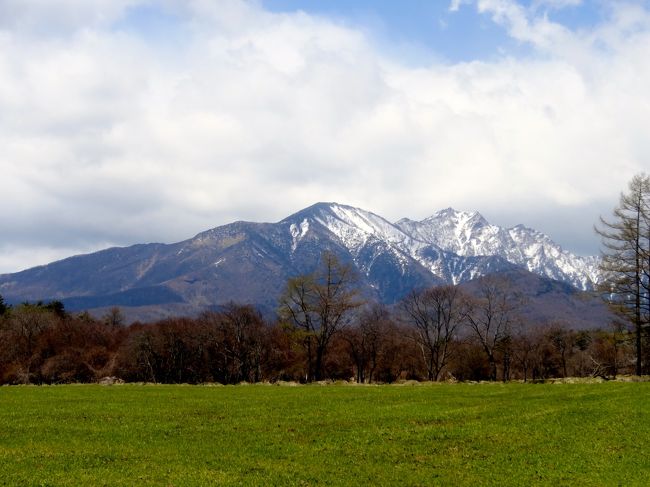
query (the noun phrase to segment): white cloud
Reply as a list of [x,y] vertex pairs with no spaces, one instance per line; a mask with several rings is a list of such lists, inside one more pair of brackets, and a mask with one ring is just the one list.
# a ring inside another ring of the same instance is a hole
[[451,12],[455,12],[458,11],[463,4],[471,4],[473,0],[451,0],[448,10]]
[[478,0],[478,12],[491,14],[493,21],[507,28],[510,34],[514,39],[531,44],[539,49],[552,49],[564,43],[571,35],[568,29],[557,23],[550,21],[545,15],[539,16],[532,14],[531,10],[512,0]]
[[0,250],[0,271],[14,271],[75,249],[94,249],[110,244],[180,240],[204,229],[238,219],[275,220],[321,199],[358,205],[395,219],[402,216],[423,217],[446,205],[479,210],[535,226],[552,234],[556,226],[549,213],[579,215],[578,208],[586,209],[562,243],[577,248],[593,239],[591,231],[595,207],[609,208],[634,172],[647,169],[650,146],[645,132],[650,123],[649,13],[641,7],[627,6],[612,10],[611,20],[590,31],[573,32],[508,0],[480,0],[476,6],[506,28],[512,37],[532,45],[541,53],[524,59],[506,58],[489,62],[438,64],[416,68],[386,57],[358,30],[305,14],[271,14],[253,2],[165,2],[166,13],[180,19],[178,42],[170,46],[132,30],[116,28],[115,21],[129,15],[133,2],[67,2],[81,9],[70,21],[62,14],[45,42],[34,26],[49,14],[49,2],[0,2],[0,12],[17,12],[14,21],[0,24],[0,170],[3,175]]
[[532,4],[532,9],[535,10],[545,8],[559,10],[564,9],[570,7],[577,7],[583,4],[583,0],[534,0]]
[[81,28],[85,29],[112,25],[115,20],[119,19],[127,8],[147,3],[145,0],[0,0],[0,28],[8,28],[16,31],[46,33],[56,32],[60,33]]

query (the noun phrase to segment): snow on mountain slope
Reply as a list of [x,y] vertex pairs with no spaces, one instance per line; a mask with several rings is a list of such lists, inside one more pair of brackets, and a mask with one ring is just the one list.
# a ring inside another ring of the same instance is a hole
[[285,221],[295,221],[301,219],[308,224],[309,220],[316,222],[326,228],[336,236],[344,246],[351,250],[359,249],[370,239],[374,238],[393,244],[401,241],[407,236],[397,227],[392,223],[376,214],[362,209],[335,203],[318,203],[284,220]]
[[364,262],[359,262],[358,258],[362,255],[367,256],[369,246],[378,247],[373,253],[375,259],[382,251],[391,253],[394,258],[398,260],[403,271],[407,265],[410,257],[408,252],[404,252],[402,242],[412,239],[392,223],[373,213],[365,210],[335,203],[318,203],[287,218],[279,223],[287,225],[292,237],[292,251],[295,252],[301,240],[305,238],[309,230],[315,231],[319,228],[323,229],[333,236],[337,242],[348,250],[358,265],[364,266]]
[[525,268],[534,273],[569,283],[580,289],[591,289],[598,280],[598,259],[594,257],[581,257],[564,250],[544,234],[521,225],[509,229],[489,224],[480,213],[457,211],[448,207],[419,222],[406,219],[401,220],[395,224],[414,238],[437,245],[444,250],[462,256],[499,256],[511,263]]
[[480,213],[459,211],[449,208],[440,211],[420,222],[404,219],[394,224],[371,212],[350,206],[333,203],[318,203],[284,220],[292,239],[292,251],[296,251],[301,239],[305,238],[310,228],[319,227],[324,229],[352,254],[357,265],[363,270],[370,268],[372,263],[365,260],[370,254],[374,260],[387,251],[399,262],[403,273],[413,260],[441,279],[454,284],[478,277],[488,272],[503,269],[506,263],[514,264],[537,274],[569,283],[580,289],[591,289],[598,278],[597,259],[593,257],[579,257],[563,250],[546,235],[521,225],[508,229],[489,224]]

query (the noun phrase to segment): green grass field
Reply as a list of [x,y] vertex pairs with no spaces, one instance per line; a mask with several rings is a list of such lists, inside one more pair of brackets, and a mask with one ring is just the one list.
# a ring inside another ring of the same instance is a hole
[[457,384],[410,386],[242,386],[220,387],[135,385],[113,386],[84,385],[41,387],[0,387],[0,485],[305,485],[540,485],[650,485],[650,383],[609,383],[599,384]]

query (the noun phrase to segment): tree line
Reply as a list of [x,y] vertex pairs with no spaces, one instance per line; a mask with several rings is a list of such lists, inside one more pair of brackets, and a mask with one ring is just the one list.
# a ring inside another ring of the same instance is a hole
[[610,219],[601,218],[596,230],[603,239],[601,294],[619,317],[608,330],[574,330],[568,322],[530,323],[521,317],[525,301],[504,274],[484,276],[471,294],[455,286],[446,285],[411,291],[396,305],[389,307],[367,301],[359,293],[354,268],[342,262],[332,252],[324,252],[315,271],[289,279],[280,298],[276,318],[266,319],[252,306],[234,303],[196,317],[170,318],[153,323],[135,323],[125,327],[123,316],[117,307],[98,320],[87,313],[68,314],[60,302],[7,305],[0,295],[0,384],[90,382],[109,376],[129,381],[176,383],[287,381],[353,380],[363,383],[409,380],[535,380],[573,376],[613,377],[619,374],[650,374],[650,177],[644,174],[634,176]]
[[131,382],[236,384],[241,382],[351,380],[361,383],[389,383],[401,380],[535,380],[572,376],[609,376],[634,372],[634,348],[623,330],[574,331],[568,323],[556,322],[541,324],[524,323],[517,313],[521,300],[504,279],[492,275],[484,279],[477,294],[472,296],[453,286],[440,286],[412,292],[394,307],[364,302],[355,291],[350,267],[340,263],[333,254],[325,254],[317,272],[290,280],[283,294],[276,319],[266,319],[252,306],[232,303],[217,311],[207,311],[196,317],[169,318],[153,323],[135,323],[125,327],[120,309],[114,308],[99,320],[86,313],[76,314],[66,312],[60,303],[23,304],[12,307],[0,305],[0,384],[93,382],[109,376]]

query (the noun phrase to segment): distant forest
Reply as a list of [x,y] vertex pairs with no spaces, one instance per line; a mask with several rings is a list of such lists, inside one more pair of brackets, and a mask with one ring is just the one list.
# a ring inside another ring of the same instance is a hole
[[233,303],[194,318],[171,318],[153,323],[136,323],[126,326],[120,308],[114,308],[99,320],[86,313],[69,314],[59,302],[5,306],[0,297],[0,384],[46,384],[124,380],[128,382],[236,384],[242,382],[347,380],[362,383],[390,383],[401,380],[522,380],[526,381],[571,376],[600,376],[606,378],[634,372],[633,336],[621,325],[610,330],[573,331],[568,323],[524,323],[517,312],[524,304],[506,281],[494,275],[483,279],[477,296],[469,296],[456,287],[444,286],[414,291],[392,308],[362,301],[355,290],[352,269],[340,263],[333,254],[325,254],[317,272],[290,279],[279,303],[277,317],[268,321],[254,307]]

